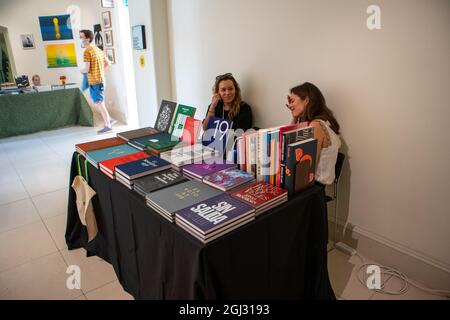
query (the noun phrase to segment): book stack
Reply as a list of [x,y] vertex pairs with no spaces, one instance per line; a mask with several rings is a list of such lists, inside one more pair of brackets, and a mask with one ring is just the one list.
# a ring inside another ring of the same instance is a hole
[[118,137],[128,142],[130,140],[159,133],[159,131],[158,130],[151,127],[144,127],[146,128],[142,128],[134,130],[118,133],[117,136]]
[[151,135],[142,137],[129,140],[128,144],[142,151],[144,151],[152,155],[159,156],[161,152],[167,151],[172,149],[180,143],[180,140],[166,132],[162,132]]
[[99,162],[99,168],[101,172],[102,172],[112,179],[115,179],[115,167],[119,165],[138,160],[148,157],[148,155],[144,152],[136,152],[131,154],[125,155],[110,159]]
[[175,223],[193,236],[204,243],[207,243],[255,219],[255,211],[253,207],[229,196],[225,193],[215,197],[202,201],[176,212]]
[[75,147],[77,152],[85,157],[86,157],[87,152],[106,148],[120,145],[125,144],[127,142],[120,138],[114,137],[115,138],[111,138],[93,141],[79,144],[76,144]]
[[288,194],[286,190],[270,184],[265,182],[259,182],[254,184],[232,192],[231,191],[230,195],[235,198],[250,205],[255,208],[255,215],[257,216],[268,210],[277,206],[287,201],[288,199]]
[[195,163],[199,163],[203,160],[206,160],[217,156],[216,151],[200,144],[195,144],[195,145],[178,148],[167,151],[160,154],[161,158],[173,164],[175,169],[180,170],[181,167],[185,165]]
[[246,183],[254,182],[254,176],[244,171],[240,170],[236,168],[231,168],[220,171],[214,173],[206,176],[203,178],[203,182],[216,188],[223,191],[228,191],[232,189],[242,185]]
[[163,171],[154,173],[137,179],[134,181],[133,188],[138,194],[145,198],[149,194],[155,191],[183,182],[188,181],[188,179],[182,176],[182,174],[172,169],[168,169]]
[[145,153],[143,153],[147,156],[139,160],[119,165],[115,167],[115,172],[116,180],[120,182],[130,189],[133,189],[133,185],[135,180],[142,177],[158,172],[169,169],[173,166],[166,161],[154,156],[149,156]]
[[147,205],[157,212],[163,217],[173,223],[175,219],[175,213],[185,208],[197,203],[219,195],[221,192],[198,181],[186,181],[158,191],[151,193],[146,196]]
[[197,164],[193,164],[187,165],[183,167],[183,174],[187,177],[198,181],[202,181],[205,176],[212,174],[216,172],[231,168],[235,168],[238,166],[235,164],[226,162],[221,158],[212,158]]
[[87,152],[85,157],[94,167],[98,169],[98,163],[110,159],[139,152],[140,151],[127,144],[123,144],[115,146]]

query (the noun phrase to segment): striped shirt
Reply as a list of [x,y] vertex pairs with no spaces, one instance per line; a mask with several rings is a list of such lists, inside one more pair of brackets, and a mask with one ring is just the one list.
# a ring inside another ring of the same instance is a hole
[[85,49],[84,54],[84,62],[90,63],[90,67],[88,73],[88,79],[89,85],[99,84],[104,82],[104,59],[105,59],[103,51],[96,46],[91,45]]

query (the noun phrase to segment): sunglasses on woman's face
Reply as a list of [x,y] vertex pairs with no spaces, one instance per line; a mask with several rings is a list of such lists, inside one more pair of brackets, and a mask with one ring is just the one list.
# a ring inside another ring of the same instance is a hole
[[225,73],[227,74],[219,75],[216,77],[216,81],[218,81],[222,79],[229,78],[227,77],[232,77],[232,73]]

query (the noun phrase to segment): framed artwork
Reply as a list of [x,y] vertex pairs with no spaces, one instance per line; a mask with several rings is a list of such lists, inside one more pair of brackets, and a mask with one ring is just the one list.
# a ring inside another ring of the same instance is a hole
[[114,44],[113,38],[113,34],[112,30],[107,30],[104,32],[105,38],[105,45],[108,47],[112,47]]
[[43,41],[47,41],[68,40],[73,39],[72,29],[70,15],[66,15],[44,16],[40,16],[39,19],[40,28]]
[[112,0],[101,0],[101,4],[103,8],[113,8],[114,6],[114,1]]
[[22,34],[24,35],[20,35],[21,39],[22,47],[24,49],[35,49],[35,45],[34,38],[32,34]]
[[106,56],[111,63],[114,64],[115,64],[115,55],[114,48],[107,48],[105,51]]
[[101,24],[97,24],[93,26],[94,34],[94,41],[96,46],[102,50],[104,50],[104,46],[103,37],[101,31],[102,31]]
[[47,67],[50,68],[77,67],[77,62],[75,46],[72,42],[67,44],[50,44],[45,46],[46,53],[47,59]]
[[111,15],[110,11],[105,11],[107,12],[103,12],[102,15],[103,26],[105,29],[110,28],[112,27],[111,16]]

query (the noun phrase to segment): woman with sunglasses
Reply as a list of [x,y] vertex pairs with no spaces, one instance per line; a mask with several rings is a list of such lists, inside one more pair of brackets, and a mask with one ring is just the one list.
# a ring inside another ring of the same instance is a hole
[[290,94],[287,97],[288,102],[286,106],[291,112],[293,118],[291,123],[301,123],[302,125],[314,127],[314,135],[318,142],[316,164],[316,183],[322,186],[333,183],[335,176],[335,167],[338,151],[341,144],[339,136],[339,131],[340,127],[332,112],[327,106],[324,97],[318,88],[311,83],[306,82],[301,85],[295,87],[290,90]]
[[227,73],[216,77],[215,83],[213,87],[213,96],[207,112],[206,117],[203,122],[203,129],[206,130],[208,125],[209,119],[213,116],[231,120],[233,123],[232,127],[234,130],[241,129],[245,131],[252,128],[253,123],[251,107],[246,102],[242,101],[241,92],[239,85],[231,73]]

